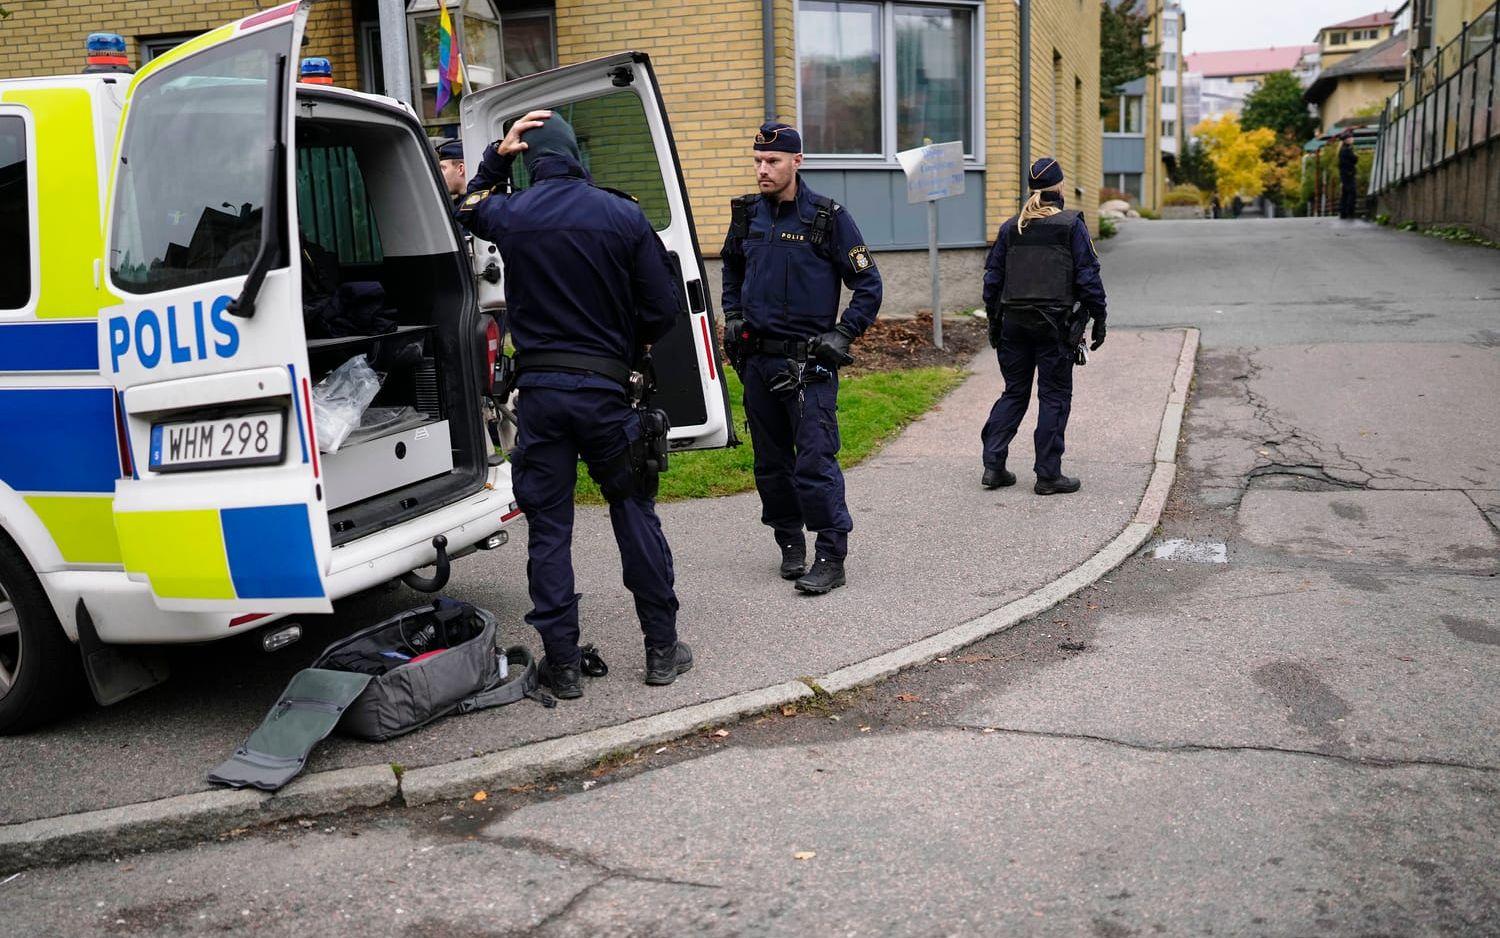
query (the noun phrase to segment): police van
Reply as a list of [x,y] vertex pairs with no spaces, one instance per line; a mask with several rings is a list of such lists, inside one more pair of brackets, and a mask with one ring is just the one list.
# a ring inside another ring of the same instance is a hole
[[[206,642],[261,629],[268,648],[295,635],[284,616],[331,612],[333,601],[401,576],[418,588],[438,588],[450,558],[504,542],[506,526],[519,516],[503,456],[491,442],[495,368],[504,316],[499,260],[489,244],[469,248],[456,224],[423,128],[409,107],[392,99],[296,80],[306,7],[290,2],[200,35],[131,74],[97,74],[0,81],[0,731],[17,731],[54,717],[87,685],[100,703],[113,703],[163,680],[160,644]],[[690,210],[659,88],[647,55],[626,53],[495,86],[465,98],[462,119],[469,164],[522,113],[546,105],[572,121],[596,181],[635,193],[680,268],[686,300],[679,324],[653,351],[661,406],[671,415],[673,449],[718,447],[731,441],[727,402]],[[319,452],[317,386],[360,355],[381,378],[373,404],[337,452]]]

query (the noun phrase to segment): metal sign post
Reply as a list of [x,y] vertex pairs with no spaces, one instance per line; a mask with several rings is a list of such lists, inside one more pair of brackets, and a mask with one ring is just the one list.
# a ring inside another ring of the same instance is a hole
[[897,158],[906,176],[909,205],[927,202],[929,255],[932,297],[934,345],[943,349],[938,246],[938,200],[964,194],[963,143],[958,141],[936,144],[928,143],[922,147],[897,153]]

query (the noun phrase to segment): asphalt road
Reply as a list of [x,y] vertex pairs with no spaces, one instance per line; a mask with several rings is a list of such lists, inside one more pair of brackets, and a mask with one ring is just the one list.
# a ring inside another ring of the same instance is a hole
[[[1500,829],[1500,533],[1500,461],[1495,406],[1500,399],[1500,254],[1362,226],[1319,221],[1133,222],[1102,254],[1115,327],[1200,323],[1204,341],[1177,482],[1161,525],[1161,557],[1153,547],[1060,607],[971,648],[857,694],[636,753],[582,775],[421,810],[380,812],[227,837],[183,850],[25,873],[0,887],[8,924],[25,934],[193,933],[249,927],[262,934],[629,935],[1408,935],[1500,933],[1500,877],[1493,860]],[[1026,558],[972,558],[1001,591],[1017,580]],[[1097,463],[1084,470],[1086,486],[1110,470]]]

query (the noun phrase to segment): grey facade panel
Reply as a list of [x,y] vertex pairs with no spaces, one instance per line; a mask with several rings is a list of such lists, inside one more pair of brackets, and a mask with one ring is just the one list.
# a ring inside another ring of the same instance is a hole
[[1144,137],[1113,137],[1106,135],[1103,139],[1103,172],[1107,174],[1114,173],[1144,173],[1146,141]]
[[[812,189],[844,205],[851,213],[870,248],[883,250],[927,247],[927,212],[925,204],[907,204],[904,174],[899,170],[875,169],[804,169],[801,174]],[[973,247],[987,242],[984,196],[984,172],[973,171],[965,173],[965,191],[963,195],[943,200],[939,204],[939,244],[943,247]]]

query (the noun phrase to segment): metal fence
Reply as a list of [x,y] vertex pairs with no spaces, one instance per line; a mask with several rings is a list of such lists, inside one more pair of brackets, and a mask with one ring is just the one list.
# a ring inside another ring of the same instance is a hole
[[1495,87],[1497,79],[1497,25],[1500,21],[1500,4],[1494,4],[1466,25],[1458,36],[1436,52],[1389,97],[1381,117],[1374,168],[1370,180],[1370,193],[1379,193],[1441,165],[1500,135],[1500,122],[1495,119]]

